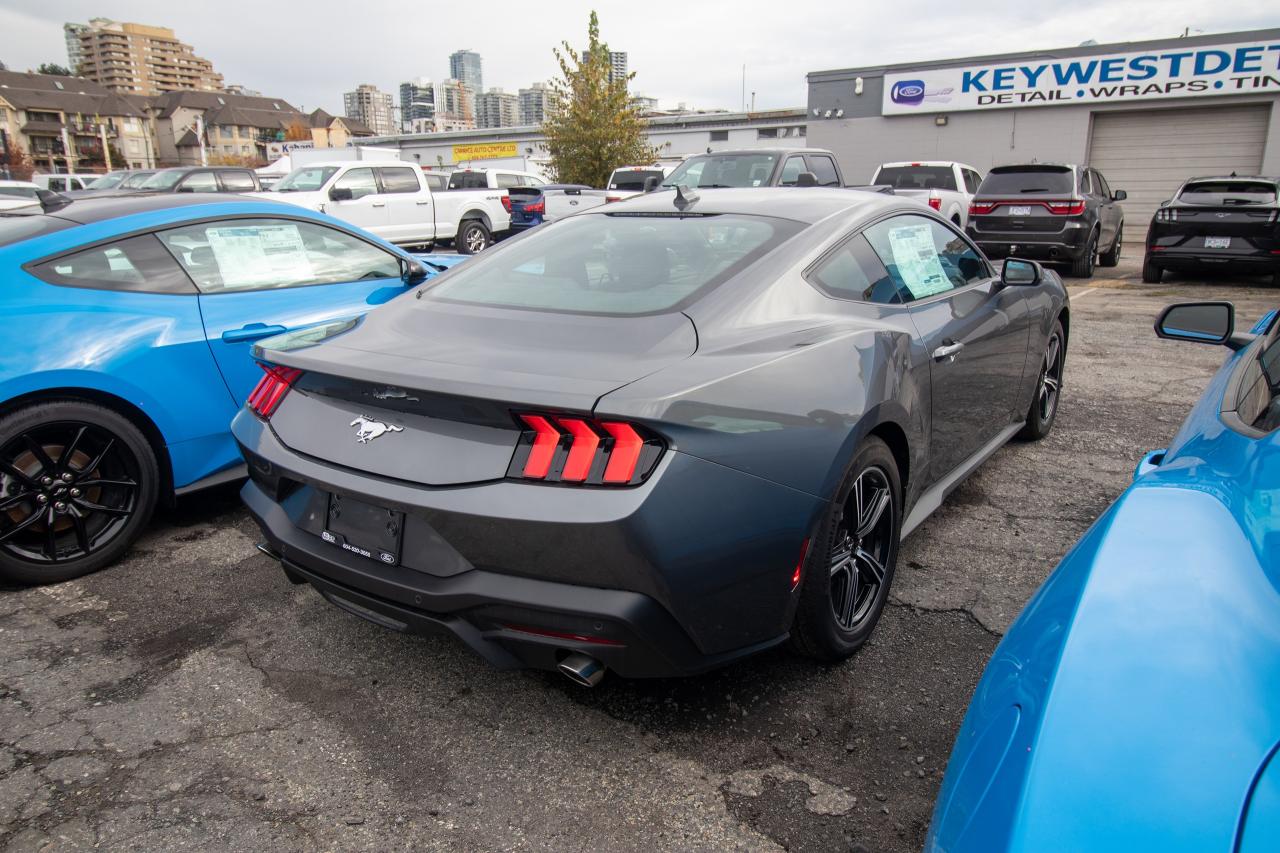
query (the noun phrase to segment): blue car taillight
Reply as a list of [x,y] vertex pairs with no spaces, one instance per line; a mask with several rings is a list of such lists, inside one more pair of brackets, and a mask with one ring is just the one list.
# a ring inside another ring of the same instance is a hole
[[594,486],[628,486],[643,482],[653,470],[665,449],[663,441],[641,426],[624,421],[538,413],[520,413],[516,415],[523,429],[506,476],[517,479]]
[[246,406],[264,420],[269,419],[294,383],[302,375],[302,371],[293,368],[271,365],[262,365],[265,374],[248,397]]

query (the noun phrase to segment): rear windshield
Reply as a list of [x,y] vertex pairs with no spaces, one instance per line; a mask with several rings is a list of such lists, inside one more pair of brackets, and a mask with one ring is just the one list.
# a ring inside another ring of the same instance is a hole
[[1012,168],[1005,167],[992,170],[983,180],[979,188],[979,195],[995,195],[1039,193],[1071,194],[1074,189],[1074,178],[1071,169],[1026,167]]
[[627,191],[643,191],[647,179],[654,176],[660,184],[664,176],[662,170],[620,170],[614,172],[611,177],[608,189]]
[[1217,180],[1189,183],[1181,191],[1178,197],[1180,201],[1196,204],[1222,205],[1231,204],[1264,204],[1276,202],[1277,194],[1275,185],[1256,181]]
[[734,275],[799,231],[801,223],[767,217],[735,215],[597,214],[568,218],[491,254],[454,268],[440,283],[424,292],[429,298],[477,304],[565,312],[624,316],[665,312],[687,303]]
[[778,158],[777,154],[762,153],[743,155],[702,155],[687,159],[662,183],[666,187],[678,186],[710,188],[725,187],[741,188],[767,186]]
[[930,189],[957,190],[953,168],[945,166],[894,166],[881,168],[873,184],[887,184],[899,189]]
[[70,228],[77,223],[61,218],[39,214],[0,214],[0,248],[31,238],[41,236]]
[[486,173],[482,172],[454,172],[450,174],[448,188],[451,189],[465,189],[488,188],[488,177]]

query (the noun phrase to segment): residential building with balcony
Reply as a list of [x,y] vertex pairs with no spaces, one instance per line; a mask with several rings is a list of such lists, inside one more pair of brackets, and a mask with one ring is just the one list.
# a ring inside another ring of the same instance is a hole
[[520,102],[517,95],[505,92],[500,88],[495,88],[476,96],[476,126],[480,128],[489,128],[512,127],[520,124]]
[[405,131],[413,127],[415,122],[434,119],[436,108],[435,86],[429,78],[420,77],[413,80],[402,82],[399,87],[401,131]]
[[540,126],[544,122],[551,110],[554,92],[548,84],[539,82],[518,90],[519,108],[519,124],[524,125]]
[[397,129],[394,119],[394,100],[390,94],[380,91],[376,86],[369,84],[361,84],[353,91],[344,93],[343,98],[345,115],[360,122],[370,128],[378,135],[387,135],[395,133]]
[[195,54],[191,46],[179,40],[172,29],[141,24],[118,22],[103,18],[94,18],[87,25],[66,24],[63,31],[67,34],[69,58],[71,53],[70,39],[74,35],[80,42],[76,65],[79,75],[121,94],[148,96],[183,90],[215,91],[223,89],[223,76],[214,71],[211,62]]
[[202,141],[205,162],[236,164],[266,162],[268,143],[283,141],[293,127],[300,136],[304,131],[314,137],[311,118],[282,99],[238,95],[222,92],[204,92],[184,91],[150,98],[148,111],[154,124],[158,157],[161,165],[201,165]]

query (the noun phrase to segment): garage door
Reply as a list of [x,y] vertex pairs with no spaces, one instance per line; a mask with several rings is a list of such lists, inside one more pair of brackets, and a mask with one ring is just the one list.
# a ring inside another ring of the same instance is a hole
[[1124,189],[1129,195],[1124,203],[1127,241],[1142,241],[1159,202],[1169,199],[1183,181],[1195,175],[1257,174],[1261,167],[1269,116],[1270,105],[1251,106],[1094,113],[1089,164],[1101,172],[1113,189]]

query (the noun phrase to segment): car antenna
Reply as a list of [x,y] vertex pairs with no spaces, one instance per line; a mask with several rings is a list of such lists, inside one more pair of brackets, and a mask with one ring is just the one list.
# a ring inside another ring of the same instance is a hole
[[676,184],[676,196],[673,203],[678,210],[683,211],[699,200],[698,194],[689,189],[686,195],[684,185]]
[[37,189],[36,194],[43,212],[46,213],[51,213],[61,209],[71,204],[73,200],[63,195],[49,190]]

